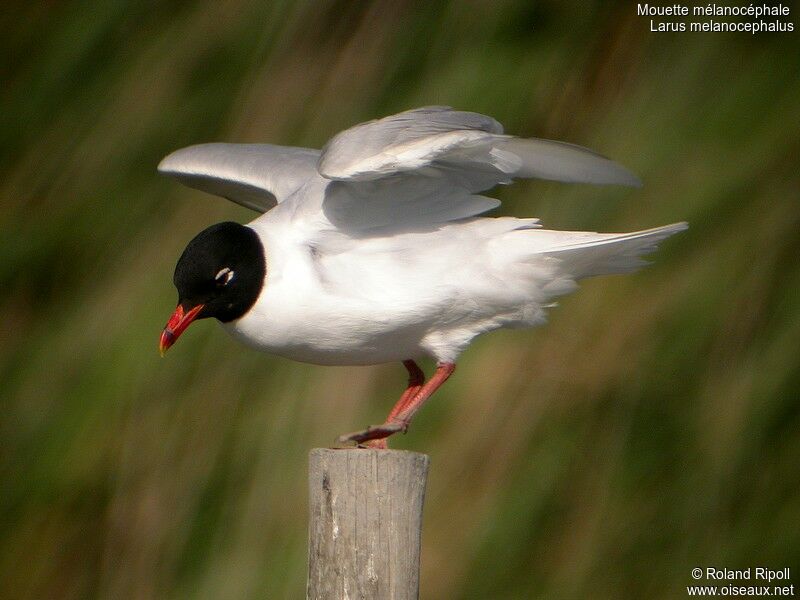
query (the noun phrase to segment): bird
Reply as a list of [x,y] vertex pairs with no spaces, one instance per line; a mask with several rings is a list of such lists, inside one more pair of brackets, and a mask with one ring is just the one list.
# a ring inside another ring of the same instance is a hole
[[[264,144],[205,143],[180,149],[162,159],[157,170],[193,188],[223,197],[262,214],[249,223],[221,222],[194,236],[178,259],[173,278],[179,300],[159,339],[162,357],[193,321],[215,317],[233,337],[256,349],[302,362],[324,365],[367,365],[401,362],[409,373],[407,386],[383,423],[340,436],[338,442],[379,449],[388,448],[388,436],[406,431],[418,410],[455,371],[457,359],[477,336],[498,329],[543,325],[555,299],[576,289],[578,281],[590,276],[635,272],[658,243],[688,227],[684,222],[628,233],[545,230],[537,219],[486,215],[501,203],[481,192],[525,178],[605,185],[640,187],[642,182],[625,167],[589,149],[561,141],[512,136],[492,117],[442,106],[428,106],[358,124],[335,135],[320,150]],[[435,371],[428,379],[417,363],[425,357],[435,361]]]

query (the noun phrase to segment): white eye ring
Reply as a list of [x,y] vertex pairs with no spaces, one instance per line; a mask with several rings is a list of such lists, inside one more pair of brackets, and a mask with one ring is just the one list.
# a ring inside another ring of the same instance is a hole
[[223,285],[227,285],[231,281],[234,276],[234,271],[227,267],[225,267],[218,272],[215,276],[215,280],[218,284]]

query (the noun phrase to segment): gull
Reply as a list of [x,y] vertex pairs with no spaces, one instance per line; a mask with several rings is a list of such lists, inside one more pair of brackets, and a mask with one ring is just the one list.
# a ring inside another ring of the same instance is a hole
[[[627,234],[544,230],[537,219],[485,215],[501,203],[480,193],[520,177],[605,185],[641,186],[639,179],[622,166],[586,148],[562,142],[509,136],[495,119],[479,114],[433,105],[356,125],[334,136],[321,150],[262,144],[208,143],[177,150],[163,159],[157,170],[191,187],[223,197],[263,214],[245,225],[229,222],[212,225],[191,240],[178,260],[173,279],[179,301],[159,340],[162,355],[194,320],[214,317],[234,337],[260,350],[303,362],[325,365],[368,365],[401,361],[409,374],[408,385],[383,424],[338,437],[340,441],[386,449],[389,435],[406,430],[420,407],[453,374],[458,357],[478,335],[502,328],[525,328],[543,324],[554,299],[576,289],[578,280],[593,276],[633,272],[646,263],[641,256],[655,250],[658,242],[688,227],[683,222]],[[426,356],[436,361],[435,371],[427,381],[417,361]]]

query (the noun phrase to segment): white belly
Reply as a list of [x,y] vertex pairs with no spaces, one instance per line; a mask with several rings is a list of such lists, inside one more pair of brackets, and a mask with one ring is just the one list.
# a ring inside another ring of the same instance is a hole
[[286,307],[271,313],[261,311],[269,308],[270,303],[264,302],[264,307],[256,307],[239,320],[223,326],[234,337],[254,348],[294,360],[321,365],[366,365],[397,361],[419,357],[427,353],[423,346],[425,328],[417,326],[397,327],[390,326],[383,319],[369,320],[355,314],[344,314],[340,311],[317,310],[305,312],[302,307]]

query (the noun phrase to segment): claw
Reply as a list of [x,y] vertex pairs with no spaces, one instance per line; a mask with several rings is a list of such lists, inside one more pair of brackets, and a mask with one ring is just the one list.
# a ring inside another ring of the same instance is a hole
[[[378,426],[371,426],[364,430],[342,435],[336,441],[340,443],[355,442],[359,445],[374,440],[381,440],[391,435],[400,431],[406,432],[408,425],[400,422],[389,422]],[[382,447],[378,444],[371,444],[370,447]]]

